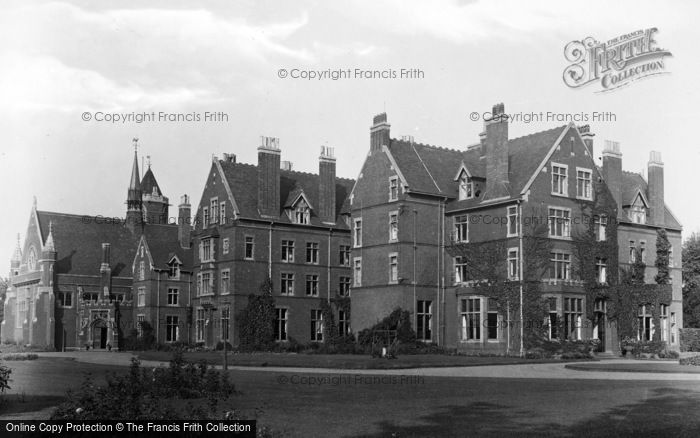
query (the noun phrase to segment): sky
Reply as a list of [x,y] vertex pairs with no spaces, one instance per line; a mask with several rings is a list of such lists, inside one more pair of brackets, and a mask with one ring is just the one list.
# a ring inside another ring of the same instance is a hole
[[[295,170],[317,172],[320,145],[334,147],[339,176],[356,178],[369,147],[369,129],[374,115],[386,111],[394,138],[410,134],[419,142],[459,149],[475,143],[483,127],[480,115],[502,101],[508,114],[545,113],[593,116],[594,111],[615,116],[590,123],[598,157],[606,139],[620,142],[625,170],[645,172],[650,150],[661,151],[665,167],[665,195],[667,204],[684,226],[684,236],[700,229],[700,203],[692,202],[700,156],[692,128],[700,115],[699,51],[698,2],[605,1],[420,1],[416,0],[298,1],[126,1],[5,1],[0,18],[0,196],[4,205],[0,229],[0,273],[8,269],[18,232],[24,240],[34,196],[39,210],[123,218],[133,155],[132,138],[139,138],[139,157],[150,156],[151,167],[174,212],[182,194],[189,194],[195,207],[199,202],[213,155],[236,153],[238,161],[254,164],[261,135],[279,137],[283,160],[292,161]],[[640,80],[613,91],[598,94],[599,86],[567,87],[561,77],[569,63],[563,53],[567,43],[590,37],[602,42],[648,27],[657,29],[655,43],[673,54],[664,59],[665,73]],[[401,73],[401,69],[420,71],[416,78],[292,78],[306,72],[349,70]],[[510,138],[566,124],[555,119],[529,122],[511,122]],[[137,116],[154,113],[157,119],[136,123]],[[207,112],[227,116],[205,122]],[[175,115],[195,120],[168,121]]]

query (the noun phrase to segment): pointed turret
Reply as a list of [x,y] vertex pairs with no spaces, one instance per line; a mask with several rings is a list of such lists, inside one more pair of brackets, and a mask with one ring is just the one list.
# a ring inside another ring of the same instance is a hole
[[169,200],[162,192],[151,168],[150,155],[147,162],[148,167],[141,181],[143,216],[147,223],[160,224],[168,224],[168,212]]
[[143,223],[142,200],[142,195],[139,170],[138,163],[137,146],[138,139],[134,137],[134,158],[129,186],[128,190],[126,224],[133,232],[135,225]]
[[19,275],[19,269],[21,262],[22,256],[22,252],[20,244],[20,235],[18,232],[17,236],[17,240],[15,249],[11,259],[11,276]]
[[44,251],[47,252],[51,253],[56,252],[55,247],[53,233],[53,222],[49,222],[49,233],[46,240],[44,247]]
[[54,231],[53,222],[49,222],[49,231],[43,247],[41,260],[42,268],[41,280],[40,284],[44,286],[53,286],[54,272],[54,267],[57,257],[54,241]]

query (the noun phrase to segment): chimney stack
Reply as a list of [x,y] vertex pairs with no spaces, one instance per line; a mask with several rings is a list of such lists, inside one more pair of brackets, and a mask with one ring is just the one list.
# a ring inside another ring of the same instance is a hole
[[336,176],[336,160],[334,156],[334,148],[325,146],[321,146],[321,151],[319,159],[319,216],[322,222],[331,224],[336,222],[336,186],[335,182]]
[[663,225],[665,221],[664,183],[664,165],[661,157],[661,153],[657,151],[651,151],[648,166],[648,195],[650,206],[650,218],[652,223],[658,225]]
[[595,135],[590,130],[590,125],[584,125],[578,128],[582,138],[589,151],[591,157],[595,162],[594,147],[593,138]]
[[485,136],[483,148],[485,152],[486,166],[486,187],[484,195],[484,199],[496,199],[509,196],[508,185],[509,180],[508,177],[509,168],[508,163],[508,119],[505,114],[504,108],[504,104],[500,103],[493,106],[491,118],[485,121]]
[[110,257],[111,247],[110,243],[102,243],[102,262],[100,268],[101,280],[100,284],[103,294],[104,298],[109,298],[110,291],[111,285],[111,276]]
[[279,217],[280,201],[280,157],[279,138],[261,136],[261,144],[258,148],[258,209],[261,216],[274,217]]
[[387,121],[387,113],[381,113],[373,117],[373,124],[370,130],[371,144],[370,149],[370,153],[381,150],[382,146],[390,146],[390,125]]
[[102,271],[111,269],[110,268],[110,261],[111,245],[108,243],[102,243],[102,261],[100,269]]
[[191,232],[191,207],[188,194],[184,194],[181,198],[178,208],[178,239],[182,248],[190,248]]
[[614,198],[617,206],[617,213],[618,217],[622,216],[622,197],[621,193],[622,177],[622,155],[620,151],[620,146],[619,142],[606,140],[604,146],[602,155],[603,159],[603,176],[607,186]]

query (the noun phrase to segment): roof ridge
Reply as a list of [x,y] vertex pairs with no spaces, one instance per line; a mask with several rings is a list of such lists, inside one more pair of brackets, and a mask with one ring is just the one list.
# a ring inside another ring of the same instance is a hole
[[442,146],[428,144],[414,141],[410,142],[400,139],[393,138],[392,141],[408,144],[414,146],[420,146],[433,149],[442,150],[459,153],[463,152],[462,150],[454,148]]
[[544,130],[538,131],[525,135],[517,137],[510,139],[508,139],[508,142],[519,140],[545,133],[548,133],[558,129],[566,128],[569,125],[561,125],[556,127]]

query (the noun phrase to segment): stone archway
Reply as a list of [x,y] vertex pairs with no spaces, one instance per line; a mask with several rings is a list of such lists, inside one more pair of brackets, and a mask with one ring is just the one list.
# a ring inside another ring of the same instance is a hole
[[89,334],[89,344],[91,348],[96,349],[106,349],[109,342],[109,322],[101,318],[97,318],[90,323]]

